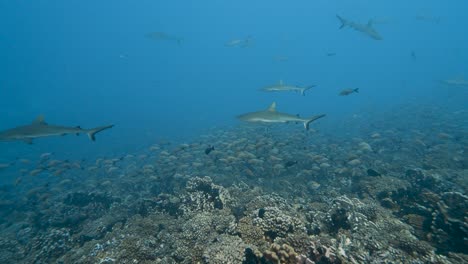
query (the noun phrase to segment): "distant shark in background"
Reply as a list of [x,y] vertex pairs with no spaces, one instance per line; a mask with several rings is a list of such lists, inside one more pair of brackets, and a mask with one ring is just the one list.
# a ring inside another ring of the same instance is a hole
[[39,116],[38,118],[28,125],[21,126],[0,132],[0,141],[23,141],[29,144],[32,144],[33,139],[44,137],[55,136],[61,136],[69,134],[77,134],[86,133],[91,140],[95,142],[95,135],[102,131],[113,127],[113,125],[102,126],[90,129],[83,129],[79,126],[75,127],[68,127],[62,126],[50,125],[46,123],[43,116]]
[[252,37],[250,36],[245,37],[247,38],[241,39],[235,39],[231,40],[226,43],[225,42],[225,46],[230,47],[244,47],[242,48],[249,47],[252,43]]
[[272,92],[291,91],[298,92],[303,96],[305,96],[305,92],[311,88],[315,87],[317,85],[312,85],[305,87],[301,87],[290,85],[285,85],[281,79],[278,84],[270,86],[265,87],[260,90],[267,92]]
[[302,118],[297,115],[293,115],[285,113],[277,112],[276,109],[276,103],[274,102],[265,110],[248,113],[240,115],[237,118],[243,121],[249,122],[270,123],[282,123],[295,122],[299,122],[303,123],[306,130],[309,130],[310,123],[316,120],[325,116],[325,114],[316,115],[309,118]]
[[340,20],[341,24],[340,29],[345,28],[343,27],[348,26],[367,35],[368,36],[376,40],[381,40],[383,39],[380,35],[373,27],[373,21],[369,20],[367,24],[359,24],[346,19],[338,15],[335,16]]
[[182,43],[183,39],[177,36],[172,35],[164,32],[151,32],[147,34],[146,33],[146,37],[151,39],[158,40],[174,41],[178,43],[179,45]]
[[415,16],[415,19],[421,21],[432,22],[437,24],[440,23],[441,19],[441,17],[420,14]]
[[451,86],[459,86],[468,87],[468,80],[465,80],[462,76],[458,76],[458,77],[451,79],[443,80],[439,81],[443,84]]

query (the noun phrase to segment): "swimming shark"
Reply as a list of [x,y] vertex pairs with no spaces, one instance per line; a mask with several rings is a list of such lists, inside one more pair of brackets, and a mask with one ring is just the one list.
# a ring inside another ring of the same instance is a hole
[[305,96],[305,92],[311,88],[315,87],[317,85],[312,85],[305,87],[301,87],[290,85],[285,85],[281,79],[278,84],[270,86],[265,87],[261,89],[262,91],[269,92],[287,91],[291,91],[298,92],[303,96]]
[[367,35],[368,36],[376,40],[381,40],[383,39],[380,35],[373,27],[373,21],[371,20],[370,19],[366,25],[353,22],[343,18],[338,15],[335,16],[340,20],[341,24],[340,29],[345,28],[343,27],[348,26]]
[[458,76],[458,77],[451,79],[443,80],[439,81],[443,84],[453,86],[463,86],[467,87],[468,85],[468,80],[465,80],[462,76]]
[[111,128],[115,125],[102,126],[90,129],[84,129],[78,126],[76,127],[69,127],[53,125],[50,125],[46,123],[43,116],[38,116],[32,123],[28,125],[21,126],[0,132],[0,141],[24,141],[24,142],[32,145],[33,139],[37,138],[53,136],[61,136],[69,134],[74,134],[78,135],[82,133],[86,133],[90,139],[90,140],[95,141],[95,135],[100,132],[107,129]]
[[179,45],[182,43],[183,39],[177,36],[172,35],[164,32],[151,32],[145,35],[146,37],[151,39],[158,40],[174,41],[178,43]]
[[309,130],[310,123],[316,120],[325,116],[325,114],[316,115],[309,118],[302,118],[297,115],[293,115],[276,111],[276,102],[274,102],[266,109],[261,111],[253,112],[248,113],[237,116],[237,118],[243,121],[249,122],[260,123],[278,123],[299,122],[303,122],[305,130]]
[[416,14],[415,19],[421,21],[432,22],[437,24],[440,23],[441,19],[441,17],[429,15],[417,15]]
[[231,40],[226,43],[225,42],[225,46],[230,47],[243,47],[241,48],[249,47],[252,43],[252,37],[250,36],[245,37],[247,38],[241,39],[235,39]]

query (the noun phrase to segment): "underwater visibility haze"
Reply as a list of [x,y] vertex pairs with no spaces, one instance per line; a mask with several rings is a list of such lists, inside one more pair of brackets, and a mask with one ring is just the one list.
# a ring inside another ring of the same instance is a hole
[[468,36],[465,29],[467,1],[367,1],[363,0],[229,1],[5,1],[0,2],[0,263],[281,263],[292,264],[327,263],[468,263]]

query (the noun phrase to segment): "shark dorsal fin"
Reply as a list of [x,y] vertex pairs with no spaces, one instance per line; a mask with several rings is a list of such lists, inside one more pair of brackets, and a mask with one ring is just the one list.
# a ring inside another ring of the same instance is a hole
[[267,110],[273,112],[277,111],[276,110],[276,102],[273,102],[268,108]]
[[47,125],[47,122],[46,124],[45,119],[43,115],[39,115],[32,123],[34,124],[38,124]]

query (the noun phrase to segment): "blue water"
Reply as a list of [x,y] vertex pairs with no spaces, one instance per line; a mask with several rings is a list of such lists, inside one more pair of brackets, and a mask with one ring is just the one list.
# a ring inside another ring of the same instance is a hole
[[[261,237],[252,243],[265,254],[276,235],[307,243],[293,231],[323,243],[322,251],[309,250],[311,242],[295,248],[315,261],[326,246],[337,249],[349,237],[354,245],[347,248],[348,255],[375,258],[375,263],[409,261],[411,257],[425,264],[435,253],[449,256],[454,263],[466,256],[466,196],[468,85],[447,85],[440,81],[452,79],[468,80],[467,0],[437,1],[433,0],[393,1],[346,0],[166,1],[147,0],[129,1],[0,0],[0,131],[31,123],[40,114],[49,124],[87,128],[111,124],[116,126],[99,134],[93,143],[86,135],[40,138],[30,145],[21,141],[0,143],[0,262],[50,263],[67,255],[104,264],[104,257],[127,258],[187,260],[200,258],[204,249],[217,251],[217,244],[229,237],[236,249],[238,240],[249,239],[226,223],[254,225],[265,217],[281,226],[283,219],[299,219],[296,227],[290,225],[286,234],[253,228],[250,238]],[[324,113],[326,117],[311,124],[311,131],[304,131],[302,124],[286,124],[274,132],[245,126],[236,116],[265,109],[275,101],[278,111],[306,117]],[[336,14],[363,26],[370,21],[384,40],[375,40],[349,27],[341,29]],[[268,93],[259,90],[281,81],[287,84],[301,86],[317,85],[302,96],[294,92]],[[213,215],[217,218],[227,218],[223,229],[197,216]],[[251,38],[248,46],[228,47],[228,41]],[[365,234],[349,223],[370,220]],[[124,240],[132,250],[132,234],[141,247],[137,253],[126,251]],[[228,187],[234,202],[224,204],[222,189]],[[337,95],[345,88],[359,88],[359,92],[344,97]],[[194,256],[179,252],[178,238]],[[203,205],[200,215],[190,211],[190,205]],[[156,39],[154,32],[166,33],[167,39]],[[209,240],[203,224],[212,229]],[[44,153],[52,153],[49,159],[39,157]],[[387,254],[401,255],[387,261]],[[374,209],[387,214],[373,216]],[[386,243],[399,250],[388,250]],[[357,250],[368,249],[367,256]],[[365,218],[353,217],[356,211]]]
[[[136,3],[125,1],[4,1],[0,1],[0,130],[30,123],[38,115],[42,113],[50,124],[90,127],[110,123],[116,124],[115,128],[99,135],[96,143],[89,143],[86,137],[72,137],[39,139],[32,147],[21,142],[2,143],[0,159],[6,161],[18,157],[36,156],[44,152],[62,153],[76,158],[109,155],[134,150],[160,139],[187,140],[212,127],[237,124],[236,115],[265,108],[273,101],[277,101],[279,110],[305,116],[320,113],[329,114],[323,125],[331,127],[352,115],[368,111],[388,110],[406,103],[438,104],[455,110],[466,107],[467,88],[442,87],[435,81],[467,74],[466,63],[468,59],[465,11],[468,7],[467,1],[390,1],[235,1],[227,2],[215,1],[140,1]],[[383,22],[374,25],[385,40],[377,41],[349,28],[340,30],[336,13],[361,24],[371,19]],[[268,94],[257,91],[264,86],[276,83],[281,79],[295,85],[319,85],[303,97],[293,94]],[[144,36],[151,32],[162,32],[183,38],[181,46],[173,41],[155,40]],[[247,48],[227,47],[223,44],[230,40],[252,36],[253,44]],[[342,88],[360,87],[360,96],[337,97]],[[288,56],[288,61],[276,62],[274,56]],[[417,15],[426,16],[428,20],[416,20]],[[337,56],[327,57],[326,52],[334,52]],[[417,59],[410,57],[413,50]]]

